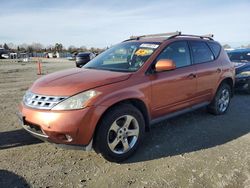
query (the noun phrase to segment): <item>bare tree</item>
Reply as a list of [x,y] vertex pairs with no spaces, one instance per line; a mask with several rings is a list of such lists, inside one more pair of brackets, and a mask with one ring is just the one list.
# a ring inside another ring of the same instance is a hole
[[42,44],[38,43],[34,43],[36,42],[32,43],[32,45],[31,45],[33,49],[33,50],[38,51],[40,51],[44,48]]
[[24,43],[19,45],[20,50],[22,50],[23,51],[28,49],[28,44]]
[[224,50],[225,49],[227,49],[231,48],[231,46],[227,44],[223,45]]
[[8,45],[7,45],[5,42],[3,47],[5,50],[9,50],[10,49]]
[[33,53],[34,51],[33,47],[30,45],[28,45],[27,50],[29,53]]
[[50,46],[49,44],[46,48],[48,52],[52,52],[54,48],[54,46],[50,44]]
[[77,47],[73,46],[75,45],[71,45],[68,47],[68,51],[71,53],[76,52],[77,51]]
[[82,51],[87,51],[87,47],[85,46],[81,46],[80,49]]
[[16,45],[12,43],[8,43],[7,46],[8,44],[9,49],[17,49],[17,46]]

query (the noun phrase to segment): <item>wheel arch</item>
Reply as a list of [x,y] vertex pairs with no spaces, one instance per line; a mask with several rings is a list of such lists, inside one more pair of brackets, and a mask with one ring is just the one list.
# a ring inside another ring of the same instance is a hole
[[218,85],[216,92],[218,90],[221,85],[225,83],[229,85],[231,88],[232,93],[231,91],[231,97],[233,97],[234,93],[234,82],[232,78],[231,77],[227,77],[225,78],[220,82],[219,87]]
[[112,109],[120,105],[125,104],[129,104],[135,107],[142,113],[145,123],[145,131],[149,131],[150,129],[150,117],[148,109],[145,103],[141,99],[135,98],[131,98],[127,99],[124,99],[120,101],[118,101],[113,104],[106,109],[102,114],[97,123],[96,129],[97,129],[104,116]]

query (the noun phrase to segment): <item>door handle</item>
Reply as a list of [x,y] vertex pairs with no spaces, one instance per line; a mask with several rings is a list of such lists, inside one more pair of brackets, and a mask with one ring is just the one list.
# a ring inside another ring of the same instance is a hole
[[193,79],[191,78],[196,78],[198,76],[196,74],[192,73],[187,76],[187,77]]
[[217,73],[221,73],[222,71],[221,67],[220,69],[219,67],[216,71]]

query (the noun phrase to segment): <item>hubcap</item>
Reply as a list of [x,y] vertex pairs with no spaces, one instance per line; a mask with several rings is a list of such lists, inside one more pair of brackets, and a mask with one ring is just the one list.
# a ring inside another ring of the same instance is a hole
[[116,119],[112,124],[108,132],[107,141],[108,141],[108,145],[112,152],[113,152],[117,154],[123,154],[129,151],[136,143],[138,139],[139,133],[139,125],[137,121],[133,116],[129,115],[125,115]]
[[227,89],[223,89],[220,96],[219,100],[218,105],[220,112],[225,112],[228,107],[230,99],[230,94],[228,90]]

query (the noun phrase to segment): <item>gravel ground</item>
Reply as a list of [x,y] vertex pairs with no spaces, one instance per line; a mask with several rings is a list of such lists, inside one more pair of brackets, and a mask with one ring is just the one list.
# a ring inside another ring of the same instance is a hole
[[[201,109],[158,124],[153,127],[150,133],[147,133],[143,144],[135,155],[128,160],[121,164],[111,163],[93,152],[86,152],[78,150],[67,150],[59,148],[52,144],[41,142],[24,131],[20,126],[15,113],[24,93],[38,76],[36,63],[20,63],[8,61],[0,61],[0,187],[172,187],[225,187],[229,188],[244,187],[250,187],[250,95],[244,94],[236,94],[232,101],[229,111],[224,116],[214,116],[207,113],[205,109]],[[74,63],[66,60],[50,60],[46,63],[43,59],[42,69],[45,74],[63,69],[74,67]]]

